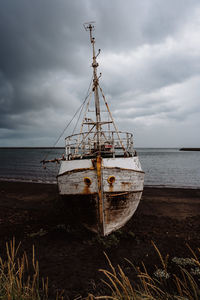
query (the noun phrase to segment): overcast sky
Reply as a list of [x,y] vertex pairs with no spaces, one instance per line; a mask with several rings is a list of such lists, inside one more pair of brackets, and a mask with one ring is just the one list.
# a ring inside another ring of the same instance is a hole
[[[98,59],[100,66],[98,71],[102,73],[100,83],[106,95],[116,122],[120,130],[127,130],[134,133],[136,147],[200,147],[200,0],[61,0],[0,0],[0,146],[52,146],[85,97],[92,73],[91,62],[91,47],[88,34],[83,27],[83,23],[89,21],[95,21],[96,49],[102,48]],[[64,137],[59,144],[64,146]],[[71,134],[69,129],[65,135]]]

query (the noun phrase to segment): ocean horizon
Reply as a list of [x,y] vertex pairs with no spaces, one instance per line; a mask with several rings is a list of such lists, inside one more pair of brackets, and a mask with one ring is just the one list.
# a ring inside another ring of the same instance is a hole
[[[161,187],[200,188],[200,153],[195,151],[179,151],[179,148],[152,148],[142,147],[140,148],[136,148],[142,167],[145,173],[145,186]],[[64,153],[64,147],[40,147],[0,147],[0,180],[29,182],[48,183],[57,183],[56,178],[60,164],[52,163],[45,164],[47,168],[45,170],[40,162],[45,158],[48,159],[59,157]]]

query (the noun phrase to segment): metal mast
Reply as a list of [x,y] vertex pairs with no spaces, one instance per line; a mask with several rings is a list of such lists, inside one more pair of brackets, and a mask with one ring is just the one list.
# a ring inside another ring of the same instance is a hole
[[100,151],[101,151],[101,145],[100,141],[101,133],[101,124],[100,105],[98,89],[98,81],[97,70],[98,64],[96,60],[96,59],[100,52],[100,48],[97,56],[95,53],[95,39],[92,35],[92,31],[94,30],[94,26],[91,24],[95,22],[89,22],[91,23],[86,23],[84,24],[85,30],[90,32],[90,40],[92,45],[93,55],[93,60],[92,64],[93,70],[93,89],[95,101],[96,122],[97,141],[97,150]]
[[96,122],[97,146],[97,150],[98,152],[96,158],[97,183],[98,189],[98,211],[99,217],[98,224],[99,230],[103,236],[105,235],[105,231],[104,210],[104,205],[103,186],[102,166],[101,147],[101,124],[100,105],[98,87],[99,83],[98,82],[99,78],[97,75],[97,70],[98,64],[96,60],[96,59],[100,52],[100,49],[97,55],[95,53],[95,39],[92,35],[92,31],[94,30],[94,26],[91,24],[95,22],[90,22],[84,24],[85,29],[90,32],[90,40],[92,45],[93,53],[93,60],[92,64],[93,70],[93,89],[95,101]]

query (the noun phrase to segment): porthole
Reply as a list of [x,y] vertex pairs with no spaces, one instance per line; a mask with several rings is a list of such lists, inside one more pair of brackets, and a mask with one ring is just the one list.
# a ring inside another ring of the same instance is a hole
[[92,180],[88,177],[84,177],[84,183],[88,186],[90,186],[92,184]]
[[111,175],[112,176],[109,176],[107,180],[110,185],[112,185],[115,181],[115,176]]

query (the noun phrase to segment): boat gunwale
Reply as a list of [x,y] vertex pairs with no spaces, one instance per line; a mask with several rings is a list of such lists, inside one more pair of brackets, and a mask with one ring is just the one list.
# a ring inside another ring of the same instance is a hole
[[[68,174],[76,173],[86,171],[93,170],[97,170],[93,167],[89,168],[79,168],[72,170],[67,171],[63,173],[59,174],[56,176],[57,178]],[[145,174],[145,172],[141,170],[130,169],[118,167],[103,167],[102,165],[102,169],[104,170],[108,169],[109,171],[110,169],[113,170],[113,169],[122,170],[134,172]]]

